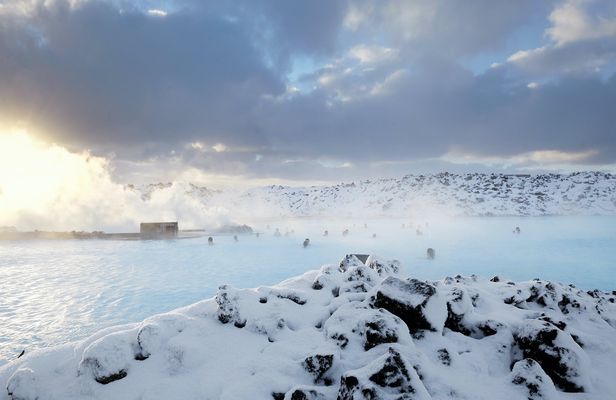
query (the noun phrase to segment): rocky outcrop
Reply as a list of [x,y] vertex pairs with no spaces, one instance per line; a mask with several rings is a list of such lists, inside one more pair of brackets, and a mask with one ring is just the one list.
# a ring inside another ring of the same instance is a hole
[[584,392],[588,385],[587,371],[590,367],[589,362],[580,347],[569,334],[550,323],[538,320],[533,320],[525,323],[514,331],[515,349],[514,359],[518,357],[535,360],[558,387],[567,392]]
[[303,361],[303,365],[307,372],[311,374],[314,378],[315,383],[323,381],[331,384],[331,380],[327,378],[323,379],[328,370],[332,367],[334,360],[334,354],[316,354],[308,357]]
[[133,338],[126,332],[120,332],[106,336],[95,341],[84,350],[78,369],[79,374],[89,375],[97,382],[104,385],[122,379],[126,377],[132,360],[135,359]]
[[529,400],[548,400],[557,398],[556,390],[550,378],[535,360],[529,358],[518,361],[514,365],[510,377],[510,382],[520,387],[522,394]]
[[583,291],[571,286],[539,280],[515,283],[502,279],[483,280],[475,276],[428,281],[402,277],[399,262],[369,255],[363,262],[356,256],[348,255],[340,263],[328,265],[273,287],[240,290],[223,284],[213,298],[173,312],[152,317],[137,325],[111,328],[72,346],[30,353],[0,368],[1,400],[40,400],[50,398],[217,398],[223,400],[243,398],[276,400],[441,399],[567,399],[569,392],[581,393],[589,400],[616,398],[616,383],[612,377],[616,350],[613,340],[616,334],[616,292]]
[[405,322],[411,334],[416,334],[421,331],[426,331],[441,332],[443,328],[446,318],[446,308],[445,303],[442,298],[438,295],[435,287],[428,283],[413,279],[402,280],[396,277],[388,277],[380,284],[375,293],[370,300],[370,306],[377,308],[382,308],[397,316]]
[[234,289],[227,286],[226,284],[220,287],[215,299],[218,306],[217,317],[220,322],[224,324],[231,323],[237,327],[240,328],[244,327],[246,323],[246,319],[241,316],[239,311],[238,298],[237,293]]
[[355,400],[364,399],[368,400],[392,398],[414,400],[427,400],[431,398],[416,372],[406,358],[397,351],[390,347],[386,353],[362,368],[342,374],[337,400]]

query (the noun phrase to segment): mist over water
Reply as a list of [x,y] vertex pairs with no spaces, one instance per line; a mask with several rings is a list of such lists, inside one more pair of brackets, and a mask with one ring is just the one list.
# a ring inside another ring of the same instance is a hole
[[[0,360],[14,359],[21,351],[63,343],[85,337],[102,328],[116,324],[136,322],[154,314],[171,310],[214,295],[219,285],[228,283],[238,287],[251,287],[274,284],[327,263],[337,263],[346,253],[372,253],[399,259],[408,275],[423,279],[440,279],[447,276],[476,274],[487,279],[495,275],[514,280],[540,278],[574,284],[583,289],[616,290],[616,217],[450,218],[434,218],[427,220],[380,219],[376,220],[331,220],[299,219],[280,221],[260,221],[252,224],[262,236],[240,236],[237,244],[230,235],[214,236],[214,246],[208,246],[206,238],[153,241],[121,241],[91,240],[0,242]],[[436,260],[428,260],[425,254],[428,247],[436,249]],[[303,249],[302,241],[309,237],[312,245]],[[282,237],[273,236],[275,228],[281,229]],[[521,235],[511,233],[517,225],[521,228]],[[349,229],[349,236],[342,237],[343,229]],[[296,232],[284,237],[286,230]],[[326,228],[330,236],[321,236]],[[415,234],[419,225],[422,235]]]
[[0,135],[0,226],[13,226],[21,230],[58,230],[62,231],[83,230],[89,231],[102,230],[109,232],[130,232],[138,230],[139,222],[151,220],[181,220],[185,228],[191,228],[222,225],[229,222],[227,210],[215,207],[206,207],[195,198],[185,195],[186,185],[172,185],[168,189],[155,192],[145,200],[142,193],[114,180],[112,176],[113,168],[110,159],[92,155],[87,152],[78,153],[72,152],[63,147],[38,141],[23,133]]

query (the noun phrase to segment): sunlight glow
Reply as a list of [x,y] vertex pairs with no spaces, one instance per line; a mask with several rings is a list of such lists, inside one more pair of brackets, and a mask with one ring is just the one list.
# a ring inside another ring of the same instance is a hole
[[3,211],[23,209],[38,211],[45,205],[59,197],[68,196],[81,189],[83,185],[90,181],[91,174],[103,173],[106,167],[106,160],[91,156],[87,153],[76,154],[56,145],[47,145],[35,139],[24,131],[14,131],[10,133],[0,134],[0,207]]
[[110,160],[104,157],[94,156],[87,151],[73,152],[61,146],[43,142],[25,131],[3,130],[0,134],[0,226],[14,226],[21,230],[83,230],[134,231],[141,221],[166,219],[181,221],[184,227],[215,226],[220,223],[227,223],[226,210],[214,207],[206,209],[198,200],[182,196],[186,189],[181,185],[174,185],[168,190],[158,192],[147,201],[141,198],[141,193],[112,180]]

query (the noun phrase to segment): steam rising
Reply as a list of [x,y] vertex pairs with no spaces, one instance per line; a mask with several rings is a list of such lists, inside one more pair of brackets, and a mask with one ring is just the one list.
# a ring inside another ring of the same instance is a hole
[[259,229],[272,223],[299,224],[309,218],[339,219],[343,224],[354,223],[363,225],[366,219],[391,218],[415,222],[445,220],[458,216],[561,215],[565,214],[616,215],[616,175],[598,172],[573,173],[565,175],[547,174],[532,176],[512,176],[496,174],[458,174],[408,175],[403,177],[318,186],[255,186],[255,181],[244,180],[222,190],[214,190],[184,182],[149,185],[137,188],[113,182],[109,159],[84,153],[73,153],[64,148],[39,142],[24,134],[0,135],[0,225],[13,225],[20,229],[133,231],[137,229],[139,222],[167,220],[179,221],[181,228],[212,228],[231,223],[249,224]]
[[195,198],[184,195],[184,187],[175,184],[165,190],[153,192],[149,199],[143,199],[140,192],[112,181],[109,160],[103,157],[95,157],[87,152],[75,153],[56,145],[49,145],[36,140],[24,133],[0,134],[0,225],[15,226],[21,230],[37,229],[48,230],[76,230],[135,231],[140,221],[157,220],[178,220],[183,228],[210,227],[227,222],[226,210],[221,208],[207,208]]

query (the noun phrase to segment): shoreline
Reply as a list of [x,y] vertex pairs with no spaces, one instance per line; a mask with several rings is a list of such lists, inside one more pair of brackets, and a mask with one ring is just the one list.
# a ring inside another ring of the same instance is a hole
[[[102,231],[55,231],[35,230],[33,231],[0,231],[0,241],[43,240],[94,240],[98,239],[105,240],[169,240],[169,238],[142,238],[139,232],[119,232],[109,233]],[[270,224],[278,222],[294,222],[328,220],[334,222],[382,221],[423,222],[423,219],[407,215],[393,216],[389,215],[379,216],[368,216],[360,218],[336,215],[326,216],[317,215],[313,216],[303,216],[260,218],[253,218],[248,222],[262,224]],[[513,219],[517,218],[528,219],[575,218],[615,218],[616,214],[612,213],[599,214],[599,213],[591,214],[559,214],[537,215],[516,215],[512,214],[502,215],[467,215],[441,216],[432,216],[436,220],[445,218],[454,220],[475,219]],[[203,229],[187,229],[179,231],[179,235],[170,239],[183,239],[207,236],[215,236],[236,234],[240,235],[251,234],[247,232],[223,232],[215,230],[207,231]],[[432,218],[424,218],[428,220]]]
[[[588,399],[612,398],[616,393],[616,385],[611,378],[616,352],[612,339],[616,328],[616,294],[595,290],[583,291],[568,285],[542,280],[516,282],[463,276],[448,277],[435,281],[423,281],[401,275],[400,262],[371,256],[364,262],[349,254],[338,264],[329,264],[274,285],[242,290],[223,284],[214,297],[162,314],[154,315],[140,323],[107,328],[80,341],[26,353],[23,357],[0,366],[0,400],[17,399],[32,400],[45,397],[114,399],[121,398],[144,398],[295,399],[351,399],[367,390],[378,396],[413,394],[417,399],[448,398],[495,398],[511,400],[539,393],[546,399],[568,399],[571,392],[583,392]],[[374,377],[380,372],[396,377],[397,385]]]

